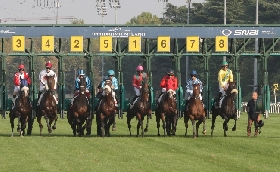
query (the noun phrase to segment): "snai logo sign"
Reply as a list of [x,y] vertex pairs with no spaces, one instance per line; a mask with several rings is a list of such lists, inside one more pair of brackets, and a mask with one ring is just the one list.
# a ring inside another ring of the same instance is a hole
[[250,30],[246,29],[240,29],[232,31],[228,29],[224,29],[223,31],[222,29],[222,34],[226,36],[230,36],[231,34],[237,36],[255,36],[259,35],[259,30],[253,29],[248,29]]

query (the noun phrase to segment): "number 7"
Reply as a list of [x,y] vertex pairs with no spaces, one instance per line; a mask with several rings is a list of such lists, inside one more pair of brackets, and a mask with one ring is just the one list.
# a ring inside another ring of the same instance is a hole
[[196,40],[190,40],[191,44],[191,48],[193,48],[195,41]]

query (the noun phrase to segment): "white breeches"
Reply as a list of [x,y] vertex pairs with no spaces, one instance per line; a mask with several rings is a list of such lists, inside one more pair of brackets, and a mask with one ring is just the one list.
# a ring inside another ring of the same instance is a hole
[[[40,83],[40,90],[41,92],[45,91],[45,86],[42,85],[44,84]],[[55,83],[54,88],[56,91],[56,86],[57,84]]]
[[136,96],[140,96],[140,89],[139,89],[135,87],[134,88]]
[[219,92],[222,92],[224,94],[222,96],[226,95],[225,94],[225,92],[228,88],[228,82],[224,82],[222,83],[225,88],[223,89],[219,84]]
[[20,90],[20,86],[15,86],[14,88],[14,92],[19,92]]

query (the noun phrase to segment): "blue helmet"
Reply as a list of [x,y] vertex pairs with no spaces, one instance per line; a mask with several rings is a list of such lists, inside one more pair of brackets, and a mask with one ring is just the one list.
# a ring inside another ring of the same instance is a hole
[[85,75],[85,74],[84,70],[78,70],[78,75],[80,76],[81,75]]
[[197,75],[197,72],[195,70],[191,70],[193,71],[189,74],[192,75]]
[[114,70],[109,70],[108,73],[108,75],[115,75],[115,74]]

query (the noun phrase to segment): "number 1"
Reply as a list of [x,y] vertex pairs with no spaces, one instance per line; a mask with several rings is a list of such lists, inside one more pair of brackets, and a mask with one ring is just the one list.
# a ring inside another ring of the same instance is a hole
[[136,49],[136,40],[133,41],[133,42],[135,46]]

